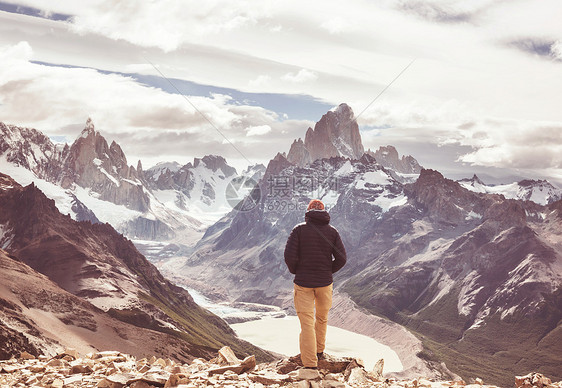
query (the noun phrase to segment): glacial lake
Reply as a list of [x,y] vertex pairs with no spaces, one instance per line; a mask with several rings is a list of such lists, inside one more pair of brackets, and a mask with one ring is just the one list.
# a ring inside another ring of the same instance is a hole
[[[300,330],[300,325],[297,316],[285,316],[282,310],[276,307],[252,304],[234,307],[224,303],[214,303],[195,290],[189,289],[190,293],[196,302],[203,307],[224,318],[242,318],[246,317],[254,319],[243,323],[235,323],[230,325],[239,337],[267,350],[289,356],[300,354],[298,341]],[[336,356],[363,358],[367,370],[371,370],[380,357],[384,359],[384,372],[398,372],[403,370],[403,366],[396,352],[389,347],[380,343],[369,337],[329,325],[327,336],[326,353]]]

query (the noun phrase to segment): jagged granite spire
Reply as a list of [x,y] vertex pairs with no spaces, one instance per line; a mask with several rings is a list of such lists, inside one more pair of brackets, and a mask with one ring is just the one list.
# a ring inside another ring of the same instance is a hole
[[352,159],[358,159],[364,154],[364,150],[357,122],[356,122],[353,111],[347,104],[342,103],[333,111],[327,112],[316,124],[314,129],[308,127],[303,144],[301,139],[294,141],[289,152],[288,160],[292,163],[303,166],[318,159],[340,156]]

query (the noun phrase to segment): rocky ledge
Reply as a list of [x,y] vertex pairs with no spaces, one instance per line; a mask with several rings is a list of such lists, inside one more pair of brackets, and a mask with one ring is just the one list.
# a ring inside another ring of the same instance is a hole
[[[75,350],[68,349],[54,357],[40,356],[36,357],[26,352],[21,353],[20,358],[0,362],[0,387],[44,387],[63,388],[72,387],[129,388],[172,387],[182,388],[211,386],[218,387],[244,388],[269,386],[274,387],[283,386],[305,388],[327,387],[438,388],[450,387],[459,388],[495,388],[491,385],[486,385],[479,379],[470,384],[460,381],[438,381],[422,378],[407,380],[388,379],[382,376],[383,360],[379,361],[372,371],[366,371],[361,360],[349,358],[338,358],[327,355],[319,362],[319,370],[303,369],[298,356],[270,363],[256,364],[254,356],[239,360],[228,346],[218,351],[217,357],[211,360],[195,359],[189,364],[181,364],[172,360],[152,357],[138,360],[132,356],[115,351],[107,351],[80,356]],[[562,388],[562,382],[552,383],[550,379],[538,373],[532,373],[528,375],[515,378],[515,388]]]

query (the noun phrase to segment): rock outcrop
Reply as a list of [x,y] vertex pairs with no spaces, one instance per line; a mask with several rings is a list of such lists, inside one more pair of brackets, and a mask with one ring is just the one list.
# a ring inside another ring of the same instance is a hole
[[293,142],[287,158],[291,163],[296,164],[301,167],[312,162],[319,159],[335,157],[343,157],[353,159],[358,159],[364,154],[364,149],[356,120],[352,110],[347,104],[342,103],[333,111],[327,112],[316,124],[314,129],[308,128],[306,133],[304,142],[300,139]]
[[95,130],[92,120],[88,118],[85,128],[67,151],[62,153],[62,172],[58,180],[63,188],[69,188],[74,184],[84,187],[89,188],[100,195],[100,199],[126,206],[131,209],[143,212],[149,210],[149,199],[143,189],[143,185],[135,168],[128,165],[126,157],[120,146],[114,141],[108,146],[107,142],[103,136]]
[[307,165],[313,161],[309,152],[301,138],[297,139],[299,140],[294,140],[290,148],[289,152],[287,156],[288,161],[294,164],[301,166]]
[[375,152],[369,150],[365,152],[374,157],[377,162],[386,168],[388,168],[402,174],[419,174],[422,169],[417,160],[410,155],[400,157],[395,147],[390,145],[386,146],[382,146]]

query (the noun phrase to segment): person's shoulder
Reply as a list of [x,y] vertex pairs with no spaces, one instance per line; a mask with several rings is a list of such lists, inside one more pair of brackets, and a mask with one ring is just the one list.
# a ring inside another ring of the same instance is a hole
[[307,225],[305,224],[307,223],[303,222],[301,223],[300,223],[294,226],[292,230],[295,231]]
[[337,228],[330,224],[329,223],[329,228],[334,232],[338,234],[339,234],[339,232]]

